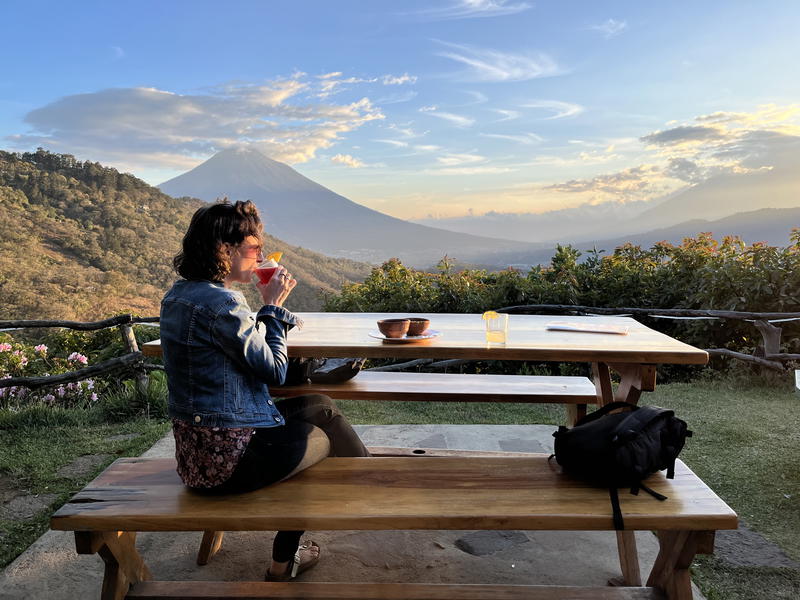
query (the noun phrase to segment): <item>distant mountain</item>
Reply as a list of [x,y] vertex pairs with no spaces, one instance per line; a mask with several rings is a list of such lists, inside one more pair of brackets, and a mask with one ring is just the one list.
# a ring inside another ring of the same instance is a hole
[[267,230],[292,243],[330,255],[377,262],[396,256],[410,266],[427,267],[435,264],[446,254],[465,260],[481,259],[491,261],[491,256],[501,253],[513,253],[532,250],[532,244],[465,234],[423,226],[398,219],[360,205],[308,179],[287,165],[271,159],[256,150],[247,148],[235,148],[222,151],[190,171],[159,185],[162,191],[173,196],[190,196],[209,201],[225,196],[234,199],[249,199],[256,203],[264,218]]
[[[131,312],[147,315],[158,314],[160,298],[176,276],[171,265],[192,213],[204,203],[196,199],[174,199],[134,177],[89,161],[81,162],[68,155],[54,154],[41,150],[34,153],[17,154],[0,151],[0,318],[58,318],[94,320],[118,312]],[[284,250],[283,262],[299,282],[286,304],[293,310],[313,310],[321,308],[320,292],[338,290],[342,284],[362,280],[370,272],[370,265],[343,259],[333,259],[268,236],[266,243],[269,250]],[[253,305],[257,302],[255,291],[245,289]]]
[[666,201],[636,216],[636,222],[649,228],[664,227],[683,222],[689,218],[716,220],[739,213],[762,208],[787,208],[800,206],[800,176],[796,170],[788,171],[777,168],[772,170],[754,173],[730,174],[715,176],[675,195]]
[[502,236],[508,239],[531,243],[559,243],[566,239],[575,242],[597,239],[599,232],[613,230],[623,233],[641,233],[641,223],[630,220],[654,205],[651,201],[627,202],[606,202],[594,205],[586,204],[575,207],[549,211],[542,213],[506,213],[491,211],[482,215],[438,218],[414,219],[416,223],[470,234],[481,233],[488,236]]
[[[702,232],[711,232],[719,242],[726,235],[738,235],[745,243],[763,242],[775,246],[785,246],[789,244],[792,227],[800,227],[800,207],[795,208],[775,209],[771,208],[739,213],[725,218],[711,221],[700,219],[686,221],[674,226],[649,231],[644,233],[594,241],[573,243],[574,247],[584,251],[596,248],[610,254],[614,249],[628,243],[648,248],[660,241],[666,241],[673,244],[680,244],[686,237],[695,237]],[[523,269],[536,264],[548,264],[555,250],[555,246],[533,252],[522,258],[518,254],[505,256],[508,261]],[[566,239],[561,244],[570,243]]]

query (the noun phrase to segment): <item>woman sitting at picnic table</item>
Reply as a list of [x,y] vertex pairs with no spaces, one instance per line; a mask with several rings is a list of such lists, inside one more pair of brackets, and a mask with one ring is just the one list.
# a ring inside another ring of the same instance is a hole
[[[368,450],[328,396],[309,394],[274,402],[267,387],[284,383],[288,362],[286,338],[289,330],[301,324],[295,315],[281,306],[298,282],[281,266],[266,284],[255,283],[264,304],[254,316],[242,293],[230,288],[235,283],[250,283],[257,265],[264,259],[262,249],[262,224],[256,207],[251,201],[230,203],[223,201],[197,209],[183,239],[181,252],[174,258],[174,266],[180,277],[162,299],[160,322],[161,341],[169,391],[169,411],[173,424],[178,472],[185,485],[202,493],[221,494],[248,492],[285,479],[329,456],[369,456]],[[320,547],[309,540],[300,545],[301,531],[279,531],[273,543],[272,561],[265,574],[266,581],[287,581],[317,563]]]

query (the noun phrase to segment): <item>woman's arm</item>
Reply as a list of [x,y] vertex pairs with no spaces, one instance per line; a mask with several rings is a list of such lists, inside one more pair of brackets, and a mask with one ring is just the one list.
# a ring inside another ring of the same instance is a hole
[[238,302],[232,298],[218,313],[212,326],[212,338],[230,358],[258,379],[270,385],[281,385],[285,379],[288,362],[286,336],[288,332],[297,322],[297,318],[290,312],[282,307],[270,305],[263,307],[255,317],[246,302]]

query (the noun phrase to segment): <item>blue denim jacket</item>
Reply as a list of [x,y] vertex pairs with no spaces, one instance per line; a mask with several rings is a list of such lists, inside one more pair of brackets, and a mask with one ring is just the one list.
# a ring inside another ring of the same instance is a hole
[[168,383],[170,416],[204,426],[233,427],[269,427],[282,425],[284,421],[269,394],[267,384],[280,385],[284,381],[288,364],[286,334],[299,321],[291,312],[281,307],[266,305],[254,317],[243,295],[216,282],[177,280],[161,302],[160,328],[163,357]]

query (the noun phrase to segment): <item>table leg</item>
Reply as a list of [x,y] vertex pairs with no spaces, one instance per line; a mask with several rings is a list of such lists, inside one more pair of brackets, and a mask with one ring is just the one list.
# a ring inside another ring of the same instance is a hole
[[614,394],[611,381],[609,366],[605,363],[600,362],[596,363],[592,363],[593,380],[595,385],[597,398],[597,406],[599,407],[614,401]]
[[[593,363],[592,368],[599,406],[615,401],[622,401],[637,404],[643,391],[651,391],[655,390],[656,372],[655,365],[650,364],[606,363]],[[620,382],[615,392],[612,385],[610,373],[611,369],[620,375]]]
[[202,539],[201,544],[196,561],[198,565],[206,565],[208,562],[220,548],[222,543],[224,532],[222,531],[205,531]]
[[659,588],[664,591],[668,600],[692,600],[690,573],[689,569],[696,553],[710,553],[713,549],[714,531],[657,531],[660,549],[646,585]]
[[616,531],[619,558],[622,574],[621,580],[614,579],[609,582],[613,585],[634,586],[641,586],[641,579],[635,535],[635,531]]
[[105,569],[101,596],[101,600],[122,600],[128,592],[130,585],[142,581],[152,579],[151,573],[135,547],[136,532],[113,531],[109,532],[75,532],[77,553],[83,554],[98,553],[105,563]]

